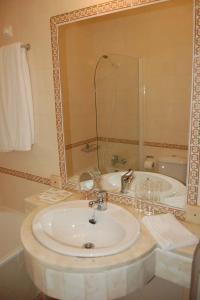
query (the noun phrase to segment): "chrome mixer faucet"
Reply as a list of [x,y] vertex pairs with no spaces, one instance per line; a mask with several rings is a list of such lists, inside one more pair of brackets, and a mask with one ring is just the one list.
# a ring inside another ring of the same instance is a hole
[[96,209],[100,211],[105,211],[107,208],[107,192],[103,190],[96,192],[97,200],[93,201],[89,201],[89,207],[97,206]]
[[121,176],[121,193],[127,193],[129,189],[131,184],[135,177],[134,175],[134,171],[131,169],[129,169],[125,174]]

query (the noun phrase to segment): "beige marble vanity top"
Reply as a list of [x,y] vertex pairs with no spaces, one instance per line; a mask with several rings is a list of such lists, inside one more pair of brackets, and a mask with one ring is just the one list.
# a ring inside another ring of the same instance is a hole
[[[35,204],[36,209],[28,215],[22,227],[21,234],[22,241],[26,251],[44,264],[52,267],[58,269],[63,269],[72,271],[77,272],[85,270],[94,272],[98,270],[108,269],[113,267],[126,265],[136,261],[147,255],[153,251],[157,246],[156,242],[150,234],[142,224],[141,227],[141,233],[139,238],[136,243],[125,251],[114,255],[102,257],[92,258],[82,258],[62,255],[51,251],[45,247],[40,244],[34,237],[32,233],[32,221],[35,215],[43,208],[47,206],[39,200],[38,196],[33,196],[27,199],[26,198],[26,203]],[[192,258],[194,251],[195,247],[187,247],[185,248],[177,249],[171,252],[186,257]],[[200,237],[200,225],[185,223],[184,224],[189,230],[195,234]],[[119,204],[127,209],[132,213],[140,220],[143,216],[136,211],[133,207],[125,205]],[[75,193],[64,201],[72,200],[81,199],[80,194]]]
[[[35,285],[45,294],[58,299],[80,299],[84,295],[86,300],[96,299],[98,293],[98,299],[113,299],[126,296],[139,288],[143,288],[155,276],[167,280],[182,287],[186,288],[190,287],[192,260],[195,247],[188,247],[171,251],[165,251],[159,248],[156,242],[146,228],[141,223],[141,233],[137,241],[129,249],[117,254],[108,256],[92,258],[86,258],[67,256],[54,252],[45,247],[38,242],[33,235],[32,230],[32,221],[35,215],[42,209],[53,204],[44,204],[37,195],[25,199],[25,206],[27,213],[27,217],[24,222],[21,231],[21,236],[24,249],[27,270]],[[144,216],[131,205],[123,204],[118,204],[129,210],[139,221]],[[189,230],[200,237],[200,225],[187,223],[183,223]],[[79,193],[75,193],[63,201],[83,199]],[[73,285],[75,281],[77,285]]]
[[38,208],[31,213],[26,219],[22,227],[21,234],[22,241],[26,251],[44,264],[52,267],[58,269],[63,269],[72,271],[77,272],[84,272],[84,269],[88,271],[94,271],[106,269],[107,270],[115,266],[122,266],[133,262],[140,259],[145,256],[152,252],[152,250],[156,248],[156,243],[143,226],[141,226],[141,234],[139,238],[136,243],[125,251],[122,252],[115,255],[93,258],[82,258],[62,255],[55,252],[49,250],[40,244],[34,237],[32,233],[32,221],[34,217],[42,208]]

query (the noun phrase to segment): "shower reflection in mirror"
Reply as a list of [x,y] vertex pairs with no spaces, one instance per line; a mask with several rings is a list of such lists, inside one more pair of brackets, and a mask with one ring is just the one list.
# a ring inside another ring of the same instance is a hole
[[192,65],[192,0],[175,0],[158,4],[77,22],[60,27],[59,36],[62,93],[63,99],[64,129],[66,149],[66,160],[68,181],[76,182],[80,174],[86,171],[101,173],[101,188],[117,193],[121,191],[122,183],[122,176],[130,169],[134,171],[134,178],[126,191],[128,195],[134,196],[150,201],[161,202],[167,205],[183,208],[186,200],[186,181],[189,117]]

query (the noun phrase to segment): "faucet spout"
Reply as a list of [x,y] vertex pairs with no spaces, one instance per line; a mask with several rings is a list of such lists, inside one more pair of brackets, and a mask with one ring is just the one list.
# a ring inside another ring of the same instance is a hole
[[121,193],[127,193],[129,189],[131,184],[135,177],[134,175],[134,171],[131,169],[129,169],[123,176],[122,174],[121,181]]
[[97,200],[91,201],[89,201],[89,207],[91,207],[91,208],[95,205],[97,205],[97,208],[96,209],[100,211],[103,211],[107,209],[107,192],[103,190],[96,192]]

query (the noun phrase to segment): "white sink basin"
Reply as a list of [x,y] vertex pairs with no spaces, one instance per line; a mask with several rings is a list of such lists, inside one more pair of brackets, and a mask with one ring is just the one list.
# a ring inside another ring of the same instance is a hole
[[[95,211],[96,224],[91,224],[89,221],[93,215],[94,209],[88,207],[88,201],[84,200],[76,200],[52,206],[42,210],[37,214],[33,220],[32,227],[33,233],[35,237],[41,244],[54,251],[66,255],[85,257],[93,257],[111,255],[123,251],[133,244],[137,239],[140,233],[140,225],[136,218],[126,210],[117,205],[108,203],[108,209],[105,211]],[[86,249],[85,246],[94,246],[94,248]]]
[[[153,183],[159,187],[160,191],[159,190],[161,200],[165,197],[170,197],[174,195],[185,195],[186,193],[186,188],[182,183],[175,179],[161,174],[156,173],[139,171],[134,171],[135,178],[132,183],[128,192],[128,195],[133,196],[137,196],[137,189],[140,184],[144,182],[147,178],[151,179]],[[126,172],[112,172],[114,173],[110,173],[102,175],[101,183],[101,187],[105,190],[111,192],[120,192],[121,188],[121,176]]]

